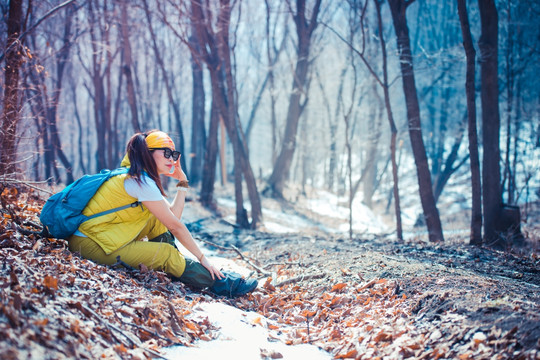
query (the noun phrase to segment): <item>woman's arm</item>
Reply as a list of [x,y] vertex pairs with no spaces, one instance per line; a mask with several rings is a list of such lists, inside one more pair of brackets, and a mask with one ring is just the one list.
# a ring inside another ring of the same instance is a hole
[[[187,188],[180,188],[179,187],[172,204],[170,205],[170,209],[177,218],[180,219],[182,215],[185,203],[185,200],[187,192]],[[175,179],[179,181],[185,181],[187,184],[187,177],[181,167],[180,162],[180,158],[174,164],[175,168],[173,173],[166,175]]]
[[[191,252],[210,273],[213,279],[216,277],[220,279],[225,276],[208,261],[192,237],[188,229],[171,210],[168,203],[164,200],[160,201],[142,201],[143,205],[162,223],[165,225],[187,250]],[[179,195],[183,198],[184,198],[184,195]]]
[[172,203],[169,208],[175,216],[179,219],[181,219],[181,218],[185,204],[185,201],[187,192],[188,191],[178,190]]

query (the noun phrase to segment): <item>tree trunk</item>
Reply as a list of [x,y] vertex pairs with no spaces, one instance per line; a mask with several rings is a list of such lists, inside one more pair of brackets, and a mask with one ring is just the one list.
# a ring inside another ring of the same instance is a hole
[[22,0],[11,0],[9,3],[9,13],[7,21],[7,38],[6,49],[8,49],[5,58],[4,88],[3,110],[1,122],[0,174],[11,174],[17,172],[15,167],[17,126],[20,119],[19,88],[19,71],[22,61],[22,51],[17,42],[21,31],[22,19]]
[[[249,161],[247,147],[241,134],[240,126],[237,120],[237,105],[235,93],[236,89],[232,73],[229,40],[229,29],[231,8],[229,2],[225,0],[220,3],[219,13],[217,17],[217,30],[215,34],[212,25],[205,18],[203,8],[204,4],[192,0],[191,4],[194,22],[198,37],[201,42],[201,54],[197,54],[206,62],[210,75],[212,87],[213,104],[223,119],[233,148],[236,172],[241,172],[245,179],[252,209],[252,215],[251,227],[255,229],[262,219],[262,210],[254,176]],[[246,212],[243,208],[243,201],[241,186],[241,182],[235,181],[235,189],[237,209],[237,223],[241,226],[248,224]]]
[[213,196],[216,171],[216,166],[218,147],[218,140],[219,116],[218,112],[213,103],[211,110],[209,132],[204,157],[200,200],[203,206],[215,210],[216,206]]
[[[193,85],[192,106],[192,126],[191,147],[190,182],[195,185],[201,181],[202,169],[204,150],[206,145],[205,130],[205,93],[203,79],[203,70],[199,60],[192,55],[191,59],[192,81]],[[196,30],[192,27],[192,33],[189,41],[192,47],[196,48],[198,53],[199,42],[196,37]]]
[[57,62],[57,77],[51,101],[47,111],[49,120],[50,128],[51,140],[54,151],[66,169],[66,184],[70,184],[74,181],[73,172],[73,167],[71,163],[67,158],[62,149],[60,138],[58,134],[57,123],[58,105],[59,107],[60,97],[63,87],[64,70],[68,60],[71,47],[71,28],[73,12],[74,11],[73,6],[69,6],[66,10],[66,17],[63,41],[63,45],[58,55]]
[[435,242],[444,240],[440,218],[433,194],[431,176],[422,134],[420,116],[420,111],[415,81],[410,43],[409,32],[406,19],[406,8],[411,2],[407,2],[403,0],[389,0],[398,46],[404,93],[406,101],[408,123],[410,139],[416,166],[419,188],[419,192],[430,241]]
[[321,0],[317,0],[311,13],[311,18],[308,23],[306,17],[305,0],[296,0],[296,14],[293,14],[297,30],[298,40],[297,61],[293,79],[292,90],[290,96],[283,142],[281,150],[269,180],[269,187],[274,197],[283,198],[283,192],[285,183],[289,176],[292,161],[296,146],[296,139],[299,120],[302,112],[303,107],[300,102],[302,96],[307,97],[305,89],[309,64],[310,44],[313,32],[317,26],[317,17],[319,13]]
[[469,141],[469,158],[471,169],[471,192],[472,196],[471,215],[471,230],[470,245],[482,245],[482,186],[480,178],[480,159],[478,153],[478,136],[476,128],[476,99],[474,79],[475,73],[475,62],[476,52],[474,49],[467,11],[466,0],[458,0],[458,10],[461,27],[461,32],[463,36],[463,46],[467,60],[467,70],[465,84],[465,92],[467,96],[467,121]]
[[132,117],[131,118],[133,129],[136,132],[141,132],[138,115],[136,95],[134,82],[132,72],[132,63],[131,48],[129,38],[127,7],[127,0],[123,0],[121,6],[121,38],[124,63],[122,65],[122,70],[126,79],[126,85],[129,105]]
[[479,6],[481,22],[481,36],[479,42],[481,70],[481,99],[482,113],[483,165],[482,172],[483,194],[484,226],[484,238],[485,242],[499,248],[503,248],[505,244],[504,240],[499,237],[497,224],[502,208],[502,198],[500,180],[500,133],[500,120],[498,98],[498,15],[494,0],[479,0]]
[[[165,67],[164,61],[158,46],[155,33],[150,15],[150,11],[146,0],[143,0],[144,7],[152,42],[152,46],[157,63],[163,79],[169,104],[169,109],[172,109],[174,116],[175,123],[177,124],[178,132],[180,140],[177,144],[176,148],[183,156],[184,154],[185,142],[178,101],[176,101],[173,95],[174,90]],[[186,169],[186,156],[180,157],[180,165],[182,169]]]
[[[102,70],[102,51],[100,50],[99,41],[96,34],[99,24],[96,19],[96,15],[92,0],[88,4],[88,22],[89,34],[91,39],[92,57],[91,69],[89,74],[92,81],[94,94],[88,87],[89,96],[93,99],[93,105],[92,107],[96,132],[97,142],[96,155],[96,171],[108,167],[106,159],[107,131],[106,125],[105,98],[105,90],[103,85]],[[97,14],[98,19],[101,15]]]

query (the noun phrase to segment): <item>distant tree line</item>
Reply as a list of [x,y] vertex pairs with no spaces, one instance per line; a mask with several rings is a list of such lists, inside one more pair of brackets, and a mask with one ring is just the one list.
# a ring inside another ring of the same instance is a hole
[[[0,122],[0,173],[4,180],[17,177],[67,184],[82,174],[118,166],[125,152],[124,145],[133,132],[159,128],[173,135],[191,183],[200,188],[200,202],[215,209],[214,187],[217,181],[234,183],[237,225],[243,228],[256,228],[262,221],[261,194],[291,202],[290,190],[306,191],[307,186],[320,187],[349,196],[351,238],[353,198],[361,191],[365,205],[372,206],[376,197],[386,199],[388,209],[393,203],[398,240],[403,238],[401,193],[405,192],[403,177],[409,173],[416,173],[418,195],[423,211],[418,221],[426,226],[431,241],[444,241],[439,205],[448,182],[468,181],[471,216],[471,244],[488,244],[502,248],[520,239],[518,203],[527,202],[538,183],[538,161],[534,162],[540,148],[539,87],[536,80],[540,55],[539,2],[532,0],[425,1],[419,0],[280,0],[276,1],[202,0],[74,0],[60,1],[0,0],[2,84]],[[244,196],[248,196],[250,211],[246,210]]]

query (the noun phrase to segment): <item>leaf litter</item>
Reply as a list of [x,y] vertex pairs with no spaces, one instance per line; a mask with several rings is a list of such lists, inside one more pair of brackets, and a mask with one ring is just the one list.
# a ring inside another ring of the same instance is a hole
[[[143,268],[132,270],[98,265],[69,252],[65,241],[38,237],[27,233],[36,222],[43,201],[31,191],[24,192],[14,188],[3,188],[0,212],[0,287],[0,341],[4,360],[30,357],[47,359],[72,358],[139,359],[164,357],[171,346],[200,347],[222,335],[223,324],[216,324],[210,316],[212,306],[231,305],[249,313],[249,326],[265,330],[269,341],[292,345],[314,345],[337,359],[536,359],[540,357],[539,261],[536,253],[526,256],[455,244],[433,245],[420,241],[399,243],[383,236],[350,240],[327,234],[273,234],[253,231],[234,234],[236,248],[242,251],[241,255],[228,245],[231,233],[200,228],[195,232],[198,238],[221,246],[213,251],[254,269],[253,274],[260,277],[259,289],[247,296],[231,300],[193,291],[161,273]],[[283,358],[283,354],[262,344],[258,356],[263,359]]]

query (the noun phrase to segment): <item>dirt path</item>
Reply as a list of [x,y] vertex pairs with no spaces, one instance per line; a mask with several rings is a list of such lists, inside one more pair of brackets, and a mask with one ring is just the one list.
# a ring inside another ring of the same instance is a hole
[[[386,238],[359,239],[352,241],[341,237],[289,234],[276,235],[255,232],[238,234],[235,245],[261,269],[273,275],[273,281],[261,290],[264,294],[251,301],[238,301],[238,306],[257,311],[277,320],[279,325],[297,327],[287,339],[290,343],[309,342],[316,344],[338,357],[367,358],[375,356],[386,356],[392,358],[457,358],[464,359],[523,358],[536,359],[540,357],[540,262],[535,256],[523,257],[487,249],[454,244],[435,246],[423,243],[399,243]],[[228,239],[230,234],[217,233],[198,233],[201,238],[219,243],[221,239]],[[286,300],[270,312],[268,305],[277,297]],[[293,278],[293,283],[278,288],[271,286]],[[332,307],[332,301],[341,302],[339,309]],[[295,307],[287,308],[287,303],[296,303]],[[310,334],[306,330],[311,325]]]

